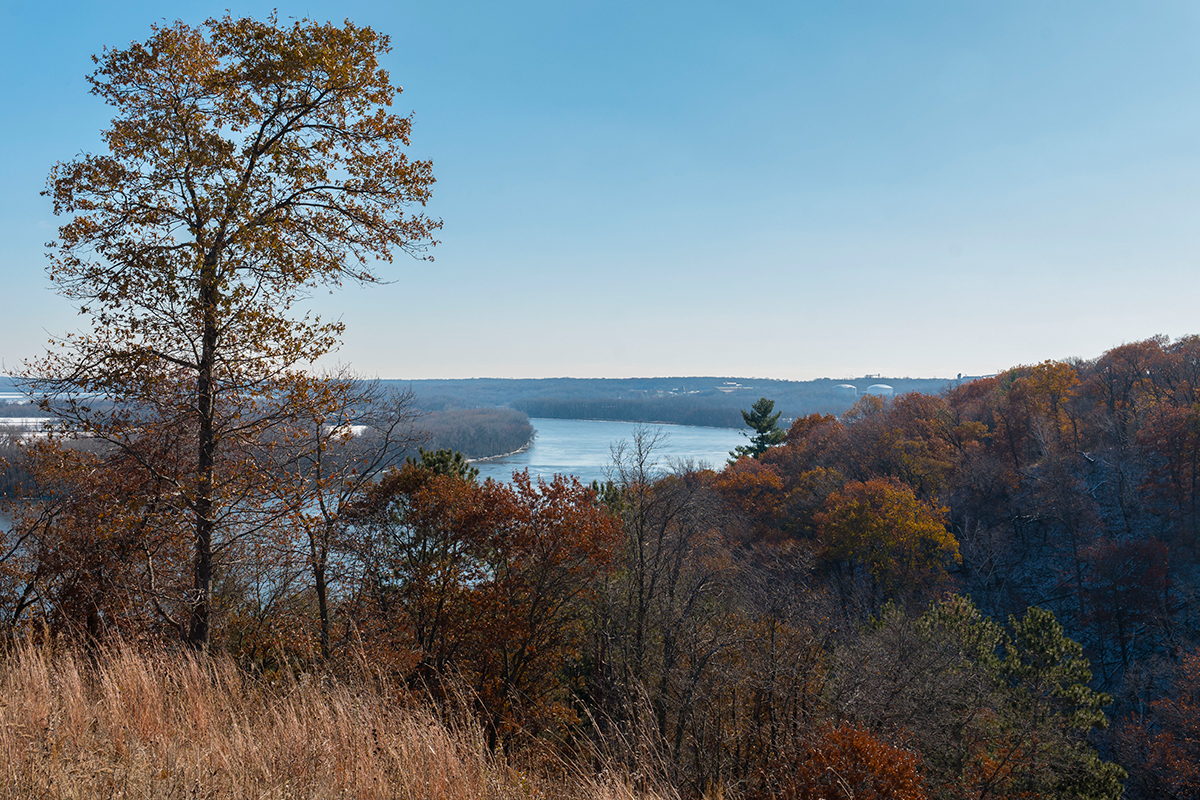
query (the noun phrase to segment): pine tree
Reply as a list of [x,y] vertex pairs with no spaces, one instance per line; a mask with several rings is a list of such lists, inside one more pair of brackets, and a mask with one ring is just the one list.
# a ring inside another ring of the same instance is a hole
[[778,424],[782,412],[773,412],[775,402],[764,397],[755,402],[748,411],[744,410],[741,413],[746,425],[755,431],[755,435],[751,436],[743,430],[743,435],[750,439],[750,444],[739,446],[730,452],[731,463],[744,456],[757,458],[770,447],[779,444],[784,440],[786,433]]

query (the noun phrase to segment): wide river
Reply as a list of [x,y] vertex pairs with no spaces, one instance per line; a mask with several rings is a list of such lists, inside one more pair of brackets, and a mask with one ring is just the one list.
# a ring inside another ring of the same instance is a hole
[[549,479],[555,474],[575,475],[585,483],[605,479],[612,462],[612,447],[621,442],[631,444],[636,430],[641,427],[662,435],[653,454],[660,469],[667,469],[675,462],[690,461],[719,469],[724,465],[731,449],[748,441],[736,429],[673,425],[661,425],[589,420],[567,420],[534,418],[529,420],[536,430],[536,435],[529,449],[513,455],[475,462],[482,479],[510,480],[513,471],[529,469],[530,475]]
[[[530,447],[517,454],[475,462],[482,480],[490,477],[503,481],[510,481],[513,471],[528,469],[531,476],[549,479],[555,474],[575,475],[584,483],[606,479],[612,462],[612,447],[621,442],[631,444],[638,427],[661,434],[653,455],[659,469],[669,469],[673,463],[691,460],[694,464],[722,468],[730,451],[748,440],[735,429],[674,425],[658,425],[605,421],[544,419],[536,418],[530,420],[537,433]],[[9,522],[0,516],[0,526]]]

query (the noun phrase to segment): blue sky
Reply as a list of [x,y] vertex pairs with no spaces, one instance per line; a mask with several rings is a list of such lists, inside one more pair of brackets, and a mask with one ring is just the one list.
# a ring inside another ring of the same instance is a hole
[[397,110],[415,113],[412,153],[433,160],[437,184],[429,211],[446,222],[432,265],[400,259],[386,271],[395,283],[314,298],[315,309],[348,322],[340,359],[364,373],[394,378],[721,375],[801,379],[876,374],[922,377],[980,374],[1049,358],[1092,357],[1123,341],[1200,332],[1200,6],[1193,3],[864,3],[560,2],[506,3],[9,3],[0,14],[0,60],[4,69],[0,177],[0,358],[9,370],[40,351],[46,338],[84,323],[47,288],[42,251],[57,223],[40,191],[51,163],[94,149],[110,113],[85,90],[91,53],[147,37],[150,23],[165,16],[198,22],[227,8],[236,15],[350,19],[392,36],[388,67],[404,92]]

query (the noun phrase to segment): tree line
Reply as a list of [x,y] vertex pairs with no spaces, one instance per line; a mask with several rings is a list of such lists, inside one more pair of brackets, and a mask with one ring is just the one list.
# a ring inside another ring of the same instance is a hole
[[432,450],[449,450],[461,452],[469,458],[493,457],[517,451],[529,445],[536,433],[526,414],[513,409],[493,408],[475,409],[450,409],[420,414],[415,426],[427,440],[425,447]]
[[585,399],[535,398],[517,401],[514,406],[530,416],[555,419],[585,419],[693,425],[712,427],[740,427],[742,418],[736,408],[702,404],[689,397],[667,398],[621,398]]
[[[731,376],[708,376],[641,378],[566,378],[510,379],[499,378],[392,380],[384,382],[401,389],[412,389],[419,407],[426,410],[496,406],[522,408],[526,402],[553,403],[571,401],[583,403],[578,412],[567,405],[558,413],[584,413],[591,404],[632,402],[631,410],[646,417],[629,417],[619,421],[674,421],[663,415],[689,409],[720,409],[729,417],[728,426],[738,426],[738,410],[762,394],[772,398],[785,417],[790,418],[810,413],[844,413],[856,400],[855,395],[845,393],[844,385],[854,386],[860,396],[871,385],[882,383],[892,386],[896,395],[914,391],[937,394],[957,380],[944,378],[885,377],[877,375],[837,379],[825,378],[803,381]],[[660,402],[653,415],[643,414],[639,402]],[[961,376],[958,381],[972,380]]]

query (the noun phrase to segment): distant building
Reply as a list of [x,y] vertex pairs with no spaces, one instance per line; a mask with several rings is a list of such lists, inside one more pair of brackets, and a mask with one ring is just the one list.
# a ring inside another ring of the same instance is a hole
[[873,384],[864,391],[864,394],[869,395],[874,395],[884,397],[894,397],[894,390],[892,386],[884,384]]
[[850,384],[839,384],[832,387],[834,394],[847,399],[857,399],[858,393],[857,386]]

